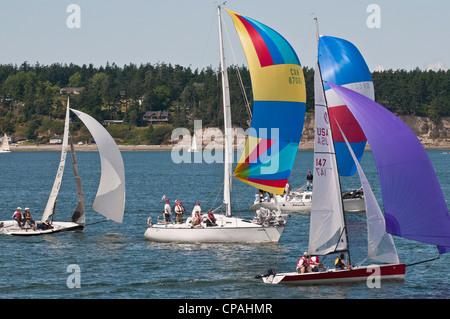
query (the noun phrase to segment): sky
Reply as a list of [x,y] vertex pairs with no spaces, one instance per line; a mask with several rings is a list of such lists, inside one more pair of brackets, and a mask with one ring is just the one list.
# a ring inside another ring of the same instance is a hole
[[[0,0],[0,64],[20,64],[26,61],[30,64],[74,63],[80,65],[92,63],[95,67],[114,63],[119,66],[130,64],[163,63],[201,69],[210,66],[217,68],[219,64],[217,1],[205,0],[37,0]],[[269,26],[284,36],[296,51],[303,66],[314,67],[317,51],[315,18],[317,16],[320,34],[344,38],[356,45],[364,57],[371,71],[387,69],[448,69],[450,65],[450,0],[415,1],[411,0],[231,0],[223,7],[254,19]],[[223,10],[227,64],[246,65],[245,57],[230,16]],[[76,10],[71,9],[70,4],[78,5]]]

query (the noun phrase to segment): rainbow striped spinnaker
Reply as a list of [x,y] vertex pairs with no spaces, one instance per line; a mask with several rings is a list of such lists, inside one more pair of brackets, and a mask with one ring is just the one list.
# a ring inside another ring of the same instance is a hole
[[236,178],[254,187],[271,193],[282,194],[292,168],[302,133],[305,115],[306,99],[306,92],[303,71],[296,53],[289,43],[278,33],[264,24],[234,12],[227,10],[232,18],[245,53],[251,77],[253,93],[253,115],[245,148],[234,172]]

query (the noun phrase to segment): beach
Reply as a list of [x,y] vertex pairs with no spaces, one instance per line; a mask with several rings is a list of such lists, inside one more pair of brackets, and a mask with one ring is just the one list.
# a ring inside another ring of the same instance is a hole
[[[12,152],[21,152],[52,151],[61,151],[61,144],[50,144],[28,145],[14,144],[10,146]],[[170,151],[176,144],[171,144],[169,145],[118,145],[120,151]],[[419,138],[419,139],[426,150],[450,150],[450,139],[437,139]],[[76,152],[85,151],[97,151],[97,146],[94,144],[85,144],[81,145],[74,145]],[[312,139],[300,141],[299,150],[304,151],[313,150],[314,144]],[[370,150],[370,146],[366,145],[366,150]],[[219,149],[217,145],[215,149]]]

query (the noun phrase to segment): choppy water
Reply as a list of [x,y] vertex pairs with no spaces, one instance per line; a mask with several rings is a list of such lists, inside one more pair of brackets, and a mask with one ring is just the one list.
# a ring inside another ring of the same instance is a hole
[[[189,211],[198,200],[206,210],[221,201],[220,187],[223,179],[223,164],[173,164],[170,152],[123,152],[126,171],[126,210],[123,224],[107,222],[90,225],[82,233],[65,233],[27,238],[0,236],[0,298],[158,298],[169,299],[200,298],[267,298],[349,298],[353,299],[442,298],[450,298],[449,283],[448,256],[444,255],[437,262],[408,267],[405,282],[382,282],[381,288],[369,289],[365,283],[308,287],[290,287],[279,285],[266,285],[253,277],[271,268],[281,271],[293,271],[299,257],[308,246],[309,217],[304,215],[292,215],[278,244],[177,244],[153,243],[143,237],[148,216],[159,216],[163,206],[163,194],[172,201],[179,198]],[[17,206],[30,207],[32,215],[37,219],[41,216],[52,186],[60,156],[58,152],[15,152],[0,155],[1,171],[0,176],[1,220],[9,219]],[[95,194],[99,176],[99,161],[97,152],[79,152],[77,156],[87,205],[87,223],[94,223],[104,218],[89,209]],[[59,198],[55,220],[68,220],[76,204],[76,192],[71,165],[67,165]],[[365,217],[360,214],[347,215],[353,262],[364,259],[365,235]],[[438,252],[435,247],[395,238],[400,259],[407,263],[435,257]],[[246,211],[254,199],[255,190],[247,185],[235,180],[233,190],[235,214],[251,218],[252,213]],[[447,169],[450,157],[441,151],[429,151],[448,205],[450,197],[450,176]],[[313,152],[299,152],[291,176],[291,187],[298,187],[304,183],[307,171],[312,169]],[[366,153],[362,162],[376,195],[380,196],[379,187],[375,182],[376,173],[370,151]],[[74,284],[72,264],[80,269],[79,288],[68,288]],[[343,181],[343,188],[360,187],[356,176]],[[325,262],[332,262],[330,256]]]

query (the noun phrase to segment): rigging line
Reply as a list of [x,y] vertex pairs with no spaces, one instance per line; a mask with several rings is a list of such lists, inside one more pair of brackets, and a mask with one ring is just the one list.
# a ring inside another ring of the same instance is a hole
[[[303,61],[303,57],[305,52],[307,51],[306,49],[310,39],[312,31],[311,33],[311,31],[314,24],[314,22],[310,24],[310,27],[307,34],[307,38],[305,40],[303,48],[301,52],[300,62],[301,61]],[[309,15],[314,15],[314,12],[313,12]]]
[[440,254],[438,254],[438,256],[434,258],[430,259],[417,262],[410,264],[406,264],[406,267],[411,266],[412,266],[428,262],[432,261],[436,261],[436,260],[440,259]]
[[90,224],[85,224],[85,226],[97,224],[102,223],[108,221],[109,221],[109,219],[105,219],[100,221],[89,223]]
[[[224,184],[224,182],[221,183],[223,184],[221,184],[214,190],[204,199],[202,200],[205,201],[215,193],[216,193],[219,188],[221,190]],[[218,194],[220,194],[219,191]]]
[[234,60],[234,67],[236,71],[238,79],[238,81],[241,91],[249,118],[251,120],[252,116],[252,112],[249,103],[247,95],[245,91],[245,87],[244,87],[241,75],[239,71],[239,70],[236,57],[231,42],[225,20],[224,18],[222,21],[224,25],[225,32],[229,45],[230,50]]
[[217,14],[214,11],[214,15],[213,13],[210,24],[209,31],[206,42],[203,52],[203,54],[200,62],[200,66],[204,65],[203,64],[204,59],[207,49],[208,47],[209,49],[209,42],[211,35],[211,33],[213,28],[212,27],[213,24]]
[[[216,198],[215,199],[212,205],[211,204],[211,209],[213,209],[214,205],[215,205],[220,194],[220,192],[217,192]],[[223,182],[220,186],[220,189],[222,189],[222,187],[224,184]],[[216,209],[216,210],[221,207],[222,207],[223,203]]]

